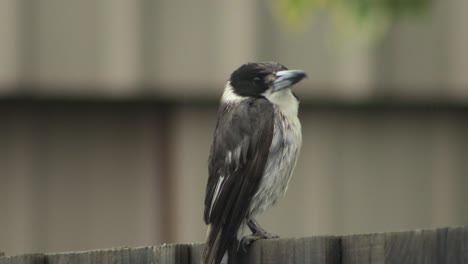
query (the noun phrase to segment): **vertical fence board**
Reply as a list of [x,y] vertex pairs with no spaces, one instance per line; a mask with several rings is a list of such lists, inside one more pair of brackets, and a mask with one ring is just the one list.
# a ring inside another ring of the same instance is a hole
[[0,257],[0,264],[43,264],[45,263],[43,254],[29,254],[25,255],[8,257]]
[[372,263],[379,264],[384,263],[384,246],[383,237],[378,235],[356,235],[342,238],[342,263],[353,264],[368,264]]
[[106,263],[119,264],[142,263],[175,264],[182,264],[189,263],[189,245],[160,245],[162,246],[135,248],[122,248],[106,250],[101,250],[84,252],[53,254],[47,255],[47,264],[95,264]]
[[48,264],[85,264],[104,263],[125,264],[129,263],[129,253],[128,253],[130,249],[126,248],[119,249],[99,250],[94,251],[82,252],[73,252],[67,253],[53,254],[47,255],[46,259]]
[[[436,264],[442,263],[459,264],[468,263],[468,227],[444,228],[433,230],[342,236],[332,236],[301,238],[261,240],[253,243],[246,252],[242,251],[231,259],[228,263],[245,264],[261,263],[272,264],[279,263],[350,264]],[[113,249],[51,254],[34,254],[15,256],[0,256],[0,264],[129,264],[133,263],[144,264],[200,264],[204,248],[204,244],[178,244],[168,245],[164,244],[160,246],[133,248],[126,247]],[[222,264],[228,264],[225,258]]]
[[385,249],[385,263],[412,263],[439,264],[436,260],[436,235],[434,231],[425,231],[419,232],[407,232],[384,235],[385,243],[384,241]]
[[459,228],[445,228],[433,230],[429,230],[380,234],[346,236],[342,238],[342,252],[343,256],[342,263],[346,264],[436,264],[442,263],[459,264],[468,263],[468,227],[461,227]]
[[190,247],[190,254],[189,252],[190,258],[190,264],[203,264],[201,260],[202,260],[202,258],[203,252],[205,247],[204,244],[192,244]]
[[189,263],[190,259],[190,249],[189,251],[190,246],[188,245],[180,244],[182,245],[164,245],[159,247],[155,247],[155,259],[158,260],[154,263],[169,264],[184,264]]
[[154,247],[141,247],[143,248],[138,248],[134,250],[131,251],[130,258],[129,257],[130,263],[155,263],[154,259],[155,259],[153,251]]
[[279,263],[300,263],[329,264],[336,264],[340,263],[340,239],[337,237],[313,237],[311,238],[287,239],[279,239],[263,240],[255,242],[248,250],[246,253],[240,253],[236,263]]

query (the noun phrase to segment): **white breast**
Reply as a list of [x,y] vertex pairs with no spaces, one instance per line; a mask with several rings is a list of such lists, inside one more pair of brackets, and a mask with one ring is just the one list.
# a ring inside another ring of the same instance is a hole
[[302,143],[301,129],[301,125],[297,116],[299,101],[295,98],[290,89],[286,89],[264,96],[275,106],[275,114],[274,133],[269,155],[263,177],[260,183],[259,189],[252,200],[248,217],[254,217],[262,212],[272,205],[276,203],[279,198],[283,196],[287,188],[289,180],[293,172]]

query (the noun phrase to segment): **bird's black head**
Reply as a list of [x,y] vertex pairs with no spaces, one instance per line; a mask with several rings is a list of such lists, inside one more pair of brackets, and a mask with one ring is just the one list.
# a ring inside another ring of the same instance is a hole
[[253,97],[260,96],[269,89],[276,91],[290,86],[298,82],[306,76],[303,71],[290,71],[284,66],[275,62],[267,62],[265,63],[248,63],[243,65],[231,74],[230,80],[230,84],[237,95],[247,97]]

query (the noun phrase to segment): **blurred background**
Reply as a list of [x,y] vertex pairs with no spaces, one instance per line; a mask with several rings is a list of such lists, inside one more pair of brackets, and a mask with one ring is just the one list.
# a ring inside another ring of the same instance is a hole
[[[286,196],[259,219],[265,228],[284,237],[382,232],[468,224],[468,104],[468,15],[468,0],[415,0],[424,3],[408,14],[392,10],[386,12],[328,4],[326,0],[277,1],[250,1],[89,0],[75,1],[51,0],[0,0],[0,250],[10,254],[85,250],[121,246],[138,246],[172,243],[202,242],[206,236],[202,218],[208,154],[217,114],[217,104],[228,75],[243,63],[250,61],[277,61],[290,68],[306,70],[310,77],[294,89],[301,99],[300,116],[303,126],[303,149]],[[392,1],[404,7],[406,1]]]

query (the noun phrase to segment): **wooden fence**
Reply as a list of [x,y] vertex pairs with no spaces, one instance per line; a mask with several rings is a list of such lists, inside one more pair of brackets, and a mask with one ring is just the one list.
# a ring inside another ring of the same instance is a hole
[[[462,227],[403,232],[340,236],[328,236],[301,238],[265,240],[256,242],[249,248],[248,252],[239,254],[233,263],[278,263],[351,264],[445,264],[468,264],[468,226]],[[136,248],[121,248],[91,251],[50,254],[34,254],[15,256],[0,256],[0,264],[96,264],[101,263],[124,264],[134,263],[149,264],[183,264],[188,263],[195,264],[199,263],[203,249],[203,244],[175,244]]]

